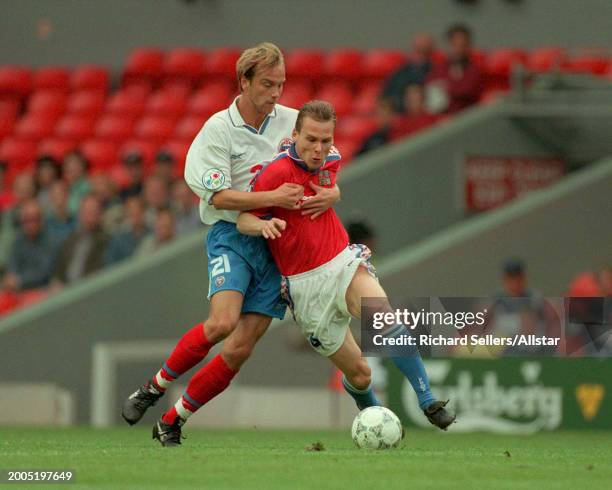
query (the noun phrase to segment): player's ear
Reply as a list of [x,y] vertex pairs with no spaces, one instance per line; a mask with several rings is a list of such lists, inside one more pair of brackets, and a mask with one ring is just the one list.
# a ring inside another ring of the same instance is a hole
[[246,89],[248,86],[248,81],[246,77],[242,76],[241,75],[240,82],[240,86],[241,92],[246,90]]
[[296,129],[294,128],[292,132],[292,139],[295,141],[297,139],[298,133]]

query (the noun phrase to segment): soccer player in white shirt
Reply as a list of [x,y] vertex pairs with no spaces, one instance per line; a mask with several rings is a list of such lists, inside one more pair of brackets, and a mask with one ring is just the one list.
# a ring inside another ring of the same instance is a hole
[[[158,373],[125,401],[122,414],[127,423],[134,424],[143,416],[148,407],[156,403],[172,381],[204,359],[212,346],[226,338],[222,351],[192,377],[185,392],[175,405],[154,425],[153,434],[165,447],[179,445],[181,426],[190,415],[226,388],[265,331],[273,317],[282,318],[286,308],[280,297],[280,276],[263,238],[242,236],[236,229],[235,222],[240,211],[272,206],[294,209],[303,195],[304,187],[294,184],[284,184],[269,192],[247,193],[249,184],[263,162],[270,160],[291,137],[298,111],[277,104],[285,81],[285,72],[282,52],[272,43],[263,43],[243,52],[236,65],[240,94],[228,109],[213,115],[206,123],[191,145],[186,160],[185,181],[200,198],[200,212],[203,223],[211,225],[207,238],[210,310],[208,319],[190,329],[181,339]],[[303,206],[304,212],[316,218],[339,199],[339,189],[314,188],[317,194]]]

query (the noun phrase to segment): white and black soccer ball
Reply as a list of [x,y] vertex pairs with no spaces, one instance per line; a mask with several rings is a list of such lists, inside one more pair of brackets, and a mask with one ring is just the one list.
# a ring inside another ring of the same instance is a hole
[[397,447],[401,441],[403,431],[401,423],[399,419],[392,411],[387,408],[379,406],[373,406],[362,410],[355,418],[352,425],[352,438],[357,447],[364,449],[388,449]]

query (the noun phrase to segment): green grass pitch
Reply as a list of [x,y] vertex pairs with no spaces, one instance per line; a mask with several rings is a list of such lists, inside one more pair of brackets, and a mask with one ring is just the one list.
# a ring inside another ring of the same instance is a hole
[[[68,468],[76,471],[76,483],[71,485],[13,484],[13,488],[101,488],[124,489],[138,488],[191,489],[347,489],[375,489],[506,488],[510,489],[539,488],[612,488],[612,432],[557,432],[526,436],[510,436],[409,431],[400,448],[387,451],[364,451],[354,447],[348,431],[222,430],[184,429],[187,437],[179,449],[164,449],[151,439],[149,427],[127,428],[105,430],[87,429],[0,428],[0,469],[20,468],[43,469]],[[318,442],[323,444],[323,451],[312,451],[307,448]]]

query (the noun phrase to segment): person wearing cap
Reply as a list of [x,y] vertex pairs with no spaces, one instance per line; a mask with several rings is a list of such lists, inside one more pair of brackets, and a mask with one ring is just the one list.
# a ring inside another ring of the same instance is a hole
[[[540,292],[527,287],[527,276],[525,263],[520,257],[507,258],[502,264],[501,279],[503,290],[494,295],[492,304],[487,313],[487,325],[491,328],[491,332],[498,336],[509,337],[519,334],[545,336],[549,330],[555,330],[555,320],[559,321],[554,311]],[[503,354],[522,355],[547,354],[551,347],[543,346],[539,349],[533,346],[506,347]]]
[[125,202],[129,197],[142,195],[144,183],[144,179],[143,158],[141,154],[137,152],[130,152],[123,155],[122,163],[128,177],[128,185],[121,190],[120,195],[121,202]]

